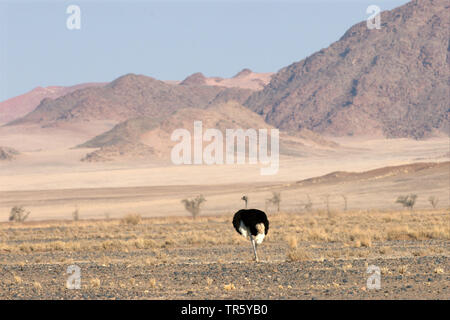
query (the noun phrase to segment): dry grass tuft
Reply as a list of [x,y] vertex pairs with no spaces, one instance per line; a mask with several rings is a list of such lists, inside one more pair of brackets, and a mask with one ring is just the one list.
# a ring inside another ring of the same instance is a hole
[[390,271],[389,268],[385,267],[382,267],[381,270],[380,269],[382,275],[387,275],[392,273]]
[[439,274],[443,274],[444,273],[444,269],[439,267],[438,267],[434,269],[434,273]]
[[302,261],[306,261],[311,259],[311,257],[309,253],[306,250],[298,248],[296,249],[292,249],[288,251],[286,257],[286,261],[291,262]]
[[389,247],[383,246],[385,247],[380,247],[379,249],[379,253],[384,255],[387,254],[391,254],[393,251],[391,247]]
[[223,287],[225,291],[229,291],[236,290],[236,288],[234,284],[230,283],[231,284],[225,284]]
[[101,282],[100,279],[96,278],[92,278],[94,279],[91,279],[89,283],[90,283],[91,287],[92,288],[96,288],[100,287]]
[[401,274],[406,274],[408,269],[408,266],[404,265],[398,267],[398,272]]
[[153,278],[149,280],[149,284],[151,288],[156,288],[157,286],[157,282],[155,278]]
[[125,224],[132,225],[136,225],[140,223],[142,219],[142,217],[138,214],[128,214],[122,219],[122,223]]
[[298,248],[298,242],[296,237],[292,235],[291,235],[289,236],[288,236],[286,240],[287,240],[289,247],[292,250],[294,250]]
[[37,291],[41,291],[42,289],[42,285],[38,282],[34,282],[33,284],[33,288]]

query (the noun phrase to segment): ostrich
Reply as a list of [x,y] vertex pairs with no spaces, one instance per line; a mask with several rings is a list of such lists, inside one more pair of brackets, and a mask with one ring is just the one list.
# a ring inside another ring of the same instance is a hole
[[263,242],[265,235],[267,235],[269,228],[269,222],[266,215],[263,211],[255,209],[242,209],[235,213],[233,220],[233,225],[237,232],[246,238],[250,238],[252,244],[255,257],[255,261],[258,263],[257,246]]

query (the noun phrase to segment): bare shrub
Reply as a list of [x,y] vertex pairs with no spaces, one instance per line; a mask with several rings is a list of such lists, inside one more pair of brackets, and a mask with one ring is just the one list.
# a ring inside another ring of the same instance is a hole
[[312,208],[313,208],[313,204],[311,199],[309,195],[310,194],[305,195],[307,196],[307,201],[305,205],[304,204],[304,209],[309,212],[311,212]]
[[24,222],[28,217],[30,213],[29,210],[27,213],[25,210],[22,206],[14,206],[11,210],[10,212],[9,221],[20,222]]
[[272,198],[266,199],[266,209],[270,203],[277,207],[277,212],[280,212],[281,194],[280,192],[272,192]]
[[74,221],[78,221],[79,219],[79,210],[77,206],[73,212],[72,211],[72,216]]
[[332,218],[333,216],[333,215],[330,208],[330,200],[329,200],[331,195],[330,194],[326,194],[323,196],[326,207],[327,213],[328,218]]
[[416,194],[408,194],[410,195],[403,196],[399,196],[396,201],[396,203],[399,203],[403,205],[403,207],[408,208],[412,211],[418,197]]
[[193,199],[184,199],[181,201],[184,205],[186,210],[192,214],[193,219],[197,219],[195,218],[200,214],[201,208],[202,203],[206,201],[206,200],[203,195],[200,195]]
[[439,198],[438,198],[434,196],[430,196],[428,199],[428,200],[432,206],[434,210],[435,208],[436,210],[437,205],[439,201]]
[[156,288],[157,286],[157,282],[155,278],[153,278],[149,280],[149,284],[151,288]]
[[341,195],[344,201],[344,211],[347,211],[347,208],[348,200],[346,195],[343,194]]

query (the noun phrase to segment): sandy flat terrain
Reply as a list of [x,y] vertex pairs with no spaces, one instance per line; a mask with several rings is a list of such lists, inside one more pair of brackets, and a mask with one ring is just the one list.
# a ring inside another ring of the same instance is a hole
[[297,186],[297,181],[326,174],[335,171],[347,171],[358,172],[388,166],[420,162],[443,162],[447,160],[448,138],[438,138],[422,141],[400,140],[340,141],[340,149],[320,155],[304,157],[281,157],[279,173],[272,176],[261,176],[257,165],[174,166],[163,164],[139,162],[131,163],[85,163],[78,161],[90,149],[79,149],[67,150],[56,147],[50,150],[23,153],[17,161],[0,163],[0,221],[6,221],[12,205],[22,205],[32,212],[29,219],[69,219],[77,206],[83,218],[120,217],[130,212],[138,213],[145,217],[156,216],[178,216],[187,214],[180,203],[182,199],[204,194],[207,200],[203,209],[204,214],[222,214],[233,212],[242,206],[241,194],[248,194],[251,206],[264,208],[266,199],[271,197],[272,191],[282,192],[282,210],[293,211],[301,209],[309,194],[316,208],[324,208],[324,195],[331,194],[330,202],[335,210],[343,207],[343,195],[348,196],[348,207],[354,209],[394,209],[399,207],[394,202],[398,195],[413,193],[419,194],[417,208],[428,208],[428,196],[440,197],[439,207],[448,207],[449,170],[444,167],[420,173],[413,173],[400,177],[387,177],[383,179],[344,184],[334,183],[309,186]]
[[[449,218],[450,163],[448,157],[448,138],[436,138],[423,141],[340,139],[338,148],[301,156],[281,156],[279,174],[261,177],[258,166],[173,166],[162,163],[131,162],[85,163],[79,161],[89,149],[65,149],[56,138],[52,147],[44,150],[22,149],[17,161],[0,163],[0,245],[1,299],[347,299],[449,299]],[[261,263],[253,263],[250,243],[238,235],[231,226],[232,214],[245,205],[239,198],[248,194],[250,207],[266,209],[271,224],[268,237],[260,248]],[[201,193],[206,199],[199,218],[193,221],[181,203],[182,199],[195,197]],[[66,289],[67,267],[74,264],[81,268],[81,290]],[[371,264],[381,268],[381,289],[367,288],[367,269]],[[31,214],[25,223],[7,222],[11,207],[22,206]],[[399,195],[418,194],[413,213],[394,202]],[[274,205],[265,205],[274,192],[281,193],[281,214]],[[428,200],[430,195],[439,199],[435,210]],[[334,171],[359,173],[326,175]],[[81,220],[72,221],[76,209]],[[125,219],[131,213],[137,218]],[[306,208],[309,196],[311,207]]]

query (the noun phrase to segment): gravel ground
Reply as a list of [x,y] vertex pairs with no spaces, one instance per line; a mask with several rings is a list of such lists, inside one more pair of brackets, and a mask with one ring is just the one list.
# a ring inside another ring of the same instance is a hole
[[[342,213],[334,219],[322,214],[306,215],[275,215],[270,217],[271,223],[268,237],[259,248],[261,262],[255,264],[250,242],[237,235],[227,217],[201,217],[194,221],[188,218],[138,219],[133,225],[122,221],[34,222],[19,224],[0,223],[0,299],[248,299],[450,299],[450,249],[448,213],[442,210],[418,212],[413,214],[369,212]],[[79,266],[80,289],[67,289],[67,280],[77,278],[77,274],[67,273],[70,265]],[[373,288],[368,280],[378,277],[376,272],[368,273],[370,265],[379,271],[380,289]]]
[[[248,261],[240,262],[236,261],[201,263],[196,261],[146,265],[134,265],[132,262],[136,256],[146,256],[146,251],[130,253],[117,253],[110,258],[115,261],[109,263],[91,262],[99,259],[99,255],[94,253],[77,255],[71,257],[81,269],[81,289],[70,290],[66,288],[68,263],[45,263],[46,257],[41,256],[42,263],[7,263],[0,266],[2,277],[0,292],[0,299],[411,299],[450,299],[450,276],[448,270],[450,263],[448,256],[402,257],[398,258],[352,259],[334,259],[319,261],[263,261],[259,263]],[[367,289],[367,280],[370,274],[366,273],[368,265],[380,266],[380,289]],[[203,250],[193,250],[197,259],[210,258],[214,253],[214,249],[209,253]],[[235,247],[236,253],[250,257],[250,251],[240,247]],[[431,244],[437,246],[448,245],[448,243],[437,242]],[[272,245],[271,252],[283,250]],[[24,261],[35,258],[29,255]],[[190,255],[184,248],[184,254]]]

